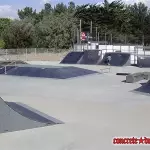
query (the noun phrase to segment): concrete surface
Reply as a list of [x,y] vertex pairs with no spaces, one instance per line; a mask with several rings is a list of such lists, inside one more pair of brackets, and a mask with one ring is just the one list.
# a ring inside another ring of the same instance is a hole
[[[46,127],[22,131],[3,134],[0,134],[0,148],[3,150],[103,150],[125,150],[123,149],[132,150],[149,150],[150,145],[130,145],[123,146],[119,145],[117,146],[112,144],[112,137],[139,137],[143,136],[150,137],[150,121],[149,117],[150,111],[150,96],[130,92],[142,85],[139,84],[147,81],[143,81],[132,84],[127,84],[121,81],[125,80],[125,76],[115,76],[116,72],[131,72],[150,71],[149,69],[130,67],[111,67],[110,73],[92,75],[65,80],[41,79],[26,77],[16,77],[1,75],[0,78],[0,82],[1,86],[0,95],[4,100],[12,102],[21,102],[62,121],[66,123],[65,124]],[[98,71],[106,66],[74,65],[76,66]],[[58,65],[58,62],[43,62],[44,65]],[[40,64],[40,62],[29,62],[33,64]]]

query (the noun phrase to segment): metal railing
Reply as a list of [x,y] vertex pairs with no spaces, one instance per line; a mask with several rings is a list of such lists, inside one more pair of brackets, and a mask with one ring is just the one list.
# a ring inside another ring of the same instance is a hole
[[0,69],[0,70],[4,69],[4,74],[7,74],[7,67],[13,64],[15,65],[15,69],[16,67],[16,61],[14,61],[6,65],[1,68]]

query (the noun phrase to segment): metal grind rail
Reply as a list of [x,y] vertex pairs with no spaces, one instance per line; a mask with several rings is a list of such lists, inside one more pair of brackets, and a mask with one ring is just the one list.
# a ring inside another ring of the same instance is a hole
[[7,74],[7,67],[12,65],[13,64],[14,64],[16,69],[16,61],[14,61],[6,65],[1,68],[0,69],[0,70],[4,69],[4,74]]

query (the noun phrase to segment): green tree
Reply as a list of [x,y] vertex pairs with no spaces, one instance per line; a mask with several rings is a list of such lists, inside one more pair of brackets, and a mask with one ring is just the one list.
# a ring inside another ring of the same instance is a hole
[[[30,7],[26,7],[22,10],[18,10],[18,15],[20,20],[0,19],[0,35],[5,44],[5,47],[10,48],[38,47],[53,48],[69,48],[74,38],[75,28],[79,27],[79,20],[82,19],[82,30],[90,32],[90,25],[92,20],[93,29],[94,31],[96,26],[101,35],[107,34],[107,39],[110,39],[110,34],[112,34],[114,41],[123,43],[125,40],[131,43],[142,41],[143,36],[146,39],[144,43],[150,43],[150,10],[145,4],[141,3],[136,3],[133,5],[126,5],[120,0],[109,2],[108,0],[104,0],[104,1],[101,5],[93,4],[87,4],[79,6],[76,6],[74,2],[70,1],[67,6],[63,3],[58,3],[53,9],[50,3],[46,3],[43,9],[38,13],[34,9]],[[124,38],[128,36],[128,38]]]
[[6,18],[0,18],[0,38],[1,36],[1,35],[6,28],[10,25],[11,21],[10,19]]
[[125,8],[123,3],[120,1],[114,1],[110,3],[106,0],[105,0],[103,4],[102,5],[98,5],[94,4],[95,5],[88,4],[77,7],[76,11],[75,16],[76,17],[80,19],[82,19],[83,22],[89,26],[91,21],[92,21],[94,26],[100,26],[103,30],[104,32],[106,32],[106,30],[110,30],[116,28],[114,29],[118,30],[117,26],[121,27],[121,26],[126,23],[123,22],[127,22],[128,16],[129,16],[124,8]]
[[39,14],[43,15],[41,16],[44,17],[46,15],[48,15],[52,13],[53,11],[53,9],[50,3],[46,3],[44,6],[44,10],[43,8]]
[[26,7],[22,10],[18,10],[18,15],[20,19],[24,19],[30,17],[36,17],[36,10],[32,10],[34,9],[30,7]]
[[68,4],[68,12],[70,13],[74,13],[76,8],[75,3],[72,1],[71,0]]
[[130,22],[132,25],[132,33],[137,37],[138,37],[136,41],[138,44],[142,44],[142,40],[144,35],[147,35],[148,32],[149,31],[149,27],[148,26],[150,25],[149,10],[147,6],[143,3],[139,2],[141,3],[136,3],[133,5],[129,5],[128,8],[130,12],[130,18],[131,18]]
[[67,10],[67,6],[63,3],[59,3],[55,5],[57,6],[54,7],[54,13],[57,14],[65,13]]
[[45,16],[43,19],[38,25],[37,23],[36,30],[36,42],[34,43],[38,43],[38,47],[42,47],[53,48],[57,49],[58,48],[68,48],[71,46],[73,38],[73,32],[75,28],[75,21],[70,14],[66,13],[64,14],[62,13],[58,15],[51,14],[53,15]]
[[23,21],[20,21],[16,20],[14,21],[10,24],[10,25],[4,32],[2,37],[6,45],[4,46],[7,48],[24,48],[31,47],[33,42],[34,28],[34,27],[31,23],[27,23]]
[[5,47],[5,42],[4,41],[0,39],[0,49],[6,48]]

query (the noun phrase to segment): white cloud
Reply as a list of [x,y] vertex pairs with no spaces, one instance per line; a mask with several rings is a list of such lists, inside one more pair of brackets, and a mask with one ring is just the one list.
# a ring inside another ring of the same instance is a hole
[[125,0],[126,3],[130,4],[137,3],[141,2],[149,6],[150,6],[150,4],[149,0]]
[[50,3],[50,0],[41,0],[40,4],[43,4]]
[[11,18],[12,19],[17,18],[17,10],[15,10],[12,6],[8,5],[0,5],[0,17],[5,18]]
[[[132,4],[141,2],[145,4],[150,7],[150,0],[122,0],[127,4]],[[115,1],[113,0],[109,0],[109,2]]]

